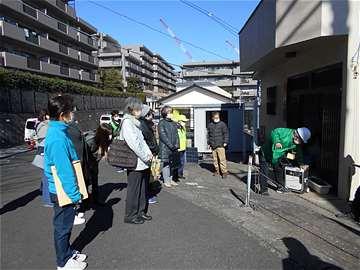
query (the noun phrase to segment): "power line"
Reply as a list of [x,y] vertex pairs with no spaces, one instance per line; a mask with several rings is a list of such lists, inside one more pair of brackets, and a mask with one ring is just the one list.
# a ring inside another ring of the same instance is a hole
[[[98,3],[90,0],[89,2],[97,6],[107,10],[115,14],[132,22],[140,25],[151,30],[169,38],[173,39],[174,38],[170,35],[147,24],[132,18],[108,7]],[[219,54],[206,49],[187,41],[180,39],[178,39],[182,42],[191,46],[195,48],[223,59],[232,61],[232,59],[230,59]]]
[[217,16],[211,12],[189,1],[181,0],[179,1],[190,7],[209,17],[213,20],[219,24],[226,30],[232,34],[236,36],[238,36],[238,29],[228,23],[224,20]]

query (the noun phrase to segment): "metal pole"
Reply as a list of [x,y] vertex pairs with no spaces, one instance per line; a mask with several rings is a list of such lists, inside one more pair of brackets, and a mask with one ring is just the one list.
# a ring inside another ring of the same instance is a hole
[[250,197],[251,185],[251,181],[252,165],[252,155],[249,156],[248,164],[248,168],[247,183],[247,190],[245,203],[245,207],[250,207]]

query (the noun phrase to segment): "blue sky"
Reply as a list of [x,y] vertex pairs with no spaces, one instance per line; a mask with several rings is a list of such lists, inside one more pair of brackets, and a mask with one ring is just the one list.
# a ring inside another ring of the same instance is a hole
[[[166,29],[161,24],[159,19],[162,17],[179,38],[190,42],[207,49],[227,58],[237,60],[238,58],[234,50],[224,42],[228,40],[238,48],[238,38],[227,31],[209,17],[187,6],[179,1],[152,1],[92,0],[115,11],[126,15],[160,30],[166,33]],[[95,5],[87,0],[76,0],[76,7],[77,15],[83,18],[96,27],[102,32],[107,33],[118,40],[122,44],[143,44],[151,50],[160,54],[169,62],[177,64],[181,64],[188,61],[187,57],[176,44],[175,40],[168,38],[127,20],[109,11]],[[235,27],[236,27],[239,31],[257,5],[260,0],[228,1],[190,1],[211,12]],[[211,60],[220,60],[222,59],[194,48],[189,45],[183,44],[191,54],[194,61]]]

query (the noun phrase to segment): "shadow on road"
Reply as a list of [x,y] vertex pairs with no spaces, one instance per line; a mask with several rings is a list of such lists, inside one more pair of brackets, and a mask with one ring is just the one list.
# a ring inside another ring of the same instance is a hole
[[8,212],[16,210],[18,208],[22,207],[26,205],[35,199],[35,198],[41,194],[39,189],[37,189],[24,195],[4,205],[0,210],[0,215],[2,215]]
[[[350,231],[355,234],[355,235],[360,236],[360,230],[358,230],[341,222],[335,219],[328,217],[324,217],[336,223],[346,229]],[[351,222],[353,221],[349,218],[349,219]]]
[[230,193],[244,205],[245,205],[245,200],[236,193],[235,192],[233,189],[230,189]]
[[200,163],[199,165],[200,167],[209,171],[212,173],[214,172],[214,165],[211,163]]
[[119,198],[113,198],[108,201],[102,206],[98,206],[94,207],[94,212],[90,219],[87,222],[85,227],[78,237],[75,240],[72,245],[75,250],[81,251],[97,237],[100,233],[104,233],[112,227],[113,223],[113,215],[114,215],[112,207],[116,204],[122,199]]
[[290,237],[281,238],[288,250],[289,257],[283,260],[283,270],[294,270],[294,262],[300,269],[311,270],[342,270],[342,268],[326,262],[322,261],[319,257],[312,255],[302,243],[298,240],[294,238]]
[[106,184],[99,186],[99,200],[105,202],[110,195],[113,191],[121,191],[127,187],[127,183],[106,183]]
[[[113,224],[113,206],[122,200],[119,198],[112,198],[103,205],[92,205],[94,210],[93,214],[87,222],[85,227],[78,237],[75,240],[72,245],[74,249],[81,251],[97,237],[101,233],[103,233],[111,228]],[[107,199],[113,191],[121,191],[127,187],[127,183],[107,183],[99,187],[99,197],[100,201],[106,201]]]

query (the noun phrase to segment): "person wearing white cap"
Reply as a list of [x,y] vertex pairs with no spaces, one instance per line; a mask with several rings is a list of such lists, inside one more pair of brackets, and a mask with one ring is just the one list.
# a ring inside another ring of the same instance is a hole
[[283,182],[282,169],[279,163],[288,153],[295,154],[295,159],[298,164],[303,164],[303,160],[302,153],[301,144],[307,143],[311,137],[311,133],[309,129],[305,127],[301,127],[296,129],[286,128],[277,128],[271,131],[269,139],[266,142],[261,148],[260,155],[260,168],[261,172],[260,177],[260,193],[264,195],[268,195],[267,186],[267,178],[269,178],[268,165],[269,162],[274,168],[275,176],[277,184],[279,184],[278,188],[279,192],[285,190],[282,186]]

